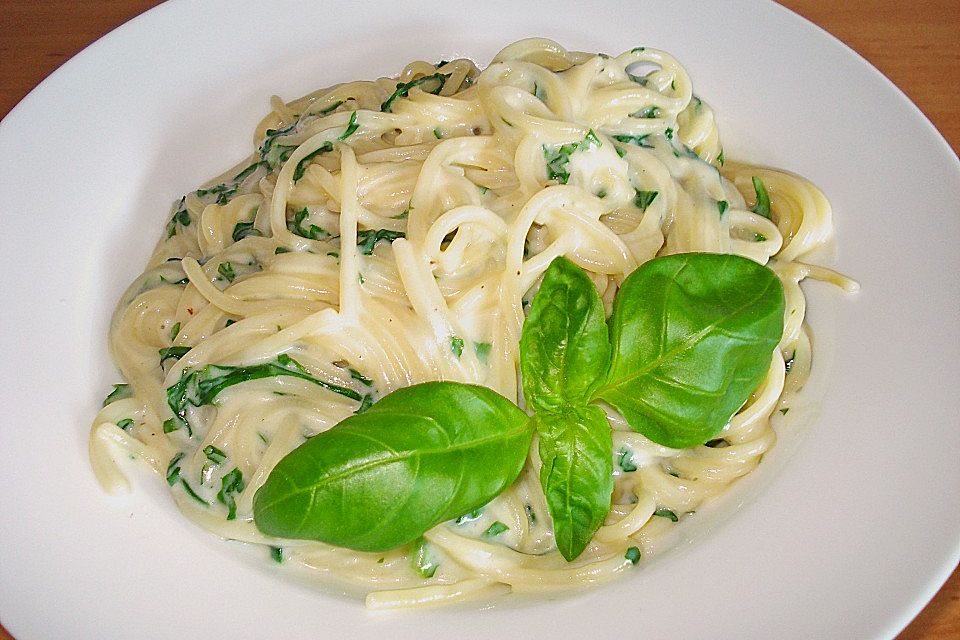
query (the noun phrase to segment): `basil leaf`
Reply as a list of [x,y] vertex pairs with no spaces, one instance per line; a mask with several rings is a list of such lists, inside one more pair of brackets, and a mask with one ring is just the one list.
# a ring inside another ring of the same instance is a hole
[[514,481],[524,465],[532,437],[528,416],[511,402],[487,388],[451,382],[429,382],[393,391],[365,411],[308,440],[280,461],[254,497],[254,522],[262,533],[289,538],[316,540],[361,551],[383,551],[412,542],[435,525],[485,505]]
[[357,130],[359,126],[357,119],[357,111],[354,111],[351,116],[349,120],[348,124],[343,134],[342,133],[338,138],[341,142],[353,134]]
[[604,411],[595,405],[574,407],[566,407],[562,413],[539,413],[534,420],[539,437],[539,452],[542,462],[540,477],[554,529],[554,535],[558,550],[569,562],[579,556],[603,522],[610,509],[613,487],[612,436]]
[[390,243],[397,239],[405,237],[405,233],[386,229],[366,229],[357,231],[357,245],[363,255],[372,255],[375,247],[378,242],[383,241]]
[[602,381],[609,366],[610,349],[603,305],[593,283],[584,271],[564,257],[557,257],[545,272],[539,291],[535,297],[522,330],[520,342],[520,359],[524,396],[529,406],[538,411],[556,411],[567,404],[585,404]]
[[236,242],[248,236],[262,236],[262,233],[254,227],[254,221],[248,222],[238,222],[234,227],[232,234],[232,239]]
[[755,213],[770,220],[771,214],[771,209],[769,195],[761,178],[753,175],[752,182],[756,196],[756,203],[752,210]]
[[332,142],[328,141],[302,158],[295,167],[292,178],[295,183],[302,178],[308,165],[312,159],[320,154],[334,150]]
[[427,91],[427,92],[435,95],[440,93],[446,81],[451,74],[434,73],[405,83],[398,83],[396,90],[386,101],[381,104],[381,112],[392,112],[392,106],[394,101],[402,97],[407,97],[411,89],[429,82],[437,82],[436,87]]
[[610,322],[613,353],[608,379],[593,395],[617,408],[632,428],[657,443],[674,448],[691,447],[713,439],[765,377],[773,350],[782,336],[784,315],[784,296],[781,282],[771,270],[741,256],[697,253],[662,257],[646,262],[625,280],[616,298]]

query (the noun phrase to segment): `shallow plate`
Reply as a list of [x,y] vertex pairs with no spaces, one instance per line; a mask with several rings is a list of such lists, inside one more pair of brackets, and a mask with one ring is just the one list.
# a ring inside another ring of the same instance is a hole
[[[170,2],[99,40],[49,78],[0,123],[0,191],[3,195],[2,430],[0,450],[0,616],[17,638],[332,637],[599,637],[607,633],[643,637],[885,637],[898,632],[938,588],[960,557],[960,503],[957,499],[960,421],[952,387],[960,351],[960,258],[960,165],[941,137],[898,90],[858,56],[814,26],[767,2],[485,2],[465,11],[458,3],[424,0],[413,3]],[[127,499],[108,499],[96,486],[86,457],[88,423],[116,374],[106,355],[106,323],[117,296],[146,261],[174,198],[244,157],[252,147],[251,134],[273,92],[291,98],[332,82],[394,74],[409,60],[466,55],[484,64],[503,44],[531,35],[552,37],[570,48],[615,53],[641,44],[666,49],[687,66],[697,92],[718,110],[727,156],[787,168],[815,181],[835,204],[840,269],[860,280],[864,291],[850,300],[816,282],[807,287],[818,344],[821,409],[812,426],[790,432],[712,526],[687,535],[698,539],[612,585],[560,600],[506,601],[491,608],[372,614],[358,603],[279,579],[271,569],[180,519],[159,480],[145,476]]]

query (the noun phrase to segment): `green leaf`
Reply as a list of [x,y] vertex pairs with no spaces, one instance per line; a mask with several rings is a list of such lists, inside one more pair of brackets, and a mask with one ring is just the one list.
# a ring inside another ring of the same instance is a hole
[[663,508],[659,508],[654,512],[654,516],[666,518],[670,520],[675,523],[678,522],[679,519],[675,512],[669,509]]
[[270,546],[270,555],[273,560],[278,564],[282,563],[284,559],[283,555],[283,551],[282,547]]
[[254,221],[248,222],[238,222],[234,227],[232,234],[232,239],[236,242],[248,236],[262,236],[262,233],[254,227]]
[[539,437],[539,452],[542,462],[540,478],[553,524],[555,541],[561,554],[569,561],[579,556],[603,522],[610,508],[613,485],[612,438],[605,411],[594,405],[575,407],[564,407],[561,413],[537,413],[534,420]]
[[752,176],[752,182],[756,195],[756,203],[752,210],[755,213],[770,220],[771,215],[771,211],[769,195],[762,180],[756,176]]
[[333,147],[332,142],[327,141],[317,149],[303,157],[297,164],[292,177],[294,182],[296,182],[303,177],[307,166],[314,157],[326,152],[332,151]]
[[659,444],[680,449],[713,439],[764,378],[783,330],[784,300],[782,284],[771,270],[741,256],[697,253],[658,257],[642,265],[624,281],[616,298],[610,322],[613,355],[607,380],[593,395],[616,407],[633,429]]
[[624,558],[629,561],[634,565],[638,564],[641,556],[641,553],[638,547],[632,546],[626,550]]
[[181,358],[192,349],[192,347],[186,346],[174,346],[172,347],[162,348],[158,350],[161,364],[162,364],[169,359],[178,360]]
[[373,229],[366,229],[357,231],[357,245],[363,255],[372,255],[374,249],[377,243],[381,241],[386,241],[390,243],[397,239],[406,237],[404,232],[381,229],[371,230]]
[[343,134],[340,135],[338,139],[342,141],[350,136],[358,129],[359,125],[357,121],[357,111],[354,111],[351,115],[347,126]]
[[650,134],[634,135],[619,134],[617,135],[612,135],[613,139],[623,143],[630,144],[645,148],[654,148],[653,144],[648,144],[646,141]]
[[310,224],[309,228],[305,228],[303,225],[304,220],[310,215],[307,206],[295,212],[293,220],[287,220],[287,227],[290,232],[301,237],[313,240],[320,240],[330,237],[330,234],[324,229],[314,224]]
[[533,433],[527,415],[511,402],[487,388],[452,382],[429,382],[393,391],[368,409],[311,438],[280,461],[254,497],[254,524],[265,534],[298,539],[309,539],[363,551],[384,551],[412,542],[433,526],[485,505],[514,481],[524,465]]
[[717,201],[717,206],[720,216],[722,217],[728,208],[730,204],[725,200]]
[[132,397],[133,395],[133,391],[129,384],[123,383],[113,385],[113,389],[104,400],[102,404],[104,407],[116,401]]
[[202,450],[209,461],[215,464],[220,464],[226,460],[227,458],[226,454],[218,448],[212,445],[209,445]]
[[414,568],[423,578],[428,579],[433,577],[440,565],[439,561],[436,557],[431,546],[422,536],[415,541],[411,556],[411,560]]
[[232,265],[230,262],[219,263],[218,270],[218,274],[229,282],[232,282],[236,277],[236,275]]
[[488,342],[474,342],[474,349],[476,356],[481,363],[485,364],[488,362],[490,353],[492,348],[492,344]]
[[489,538],[495,537],[509,530],[509,527],[505,524],[499,521],[495,521],[484,531],[483,536]]
[[462,356],[464,346],[464,342],[463,338],[454,335],[450,337],[450,346],[451,350],[456,357],[459,358]]
[[221,488],[217,495],[217,500],[228,507],[228,513],[227,520],[234,520],[236,517],[236,505],[235,496],[242,492],[245,486],[241,472],[237,467],[232,470],[221,478]]
[[354,390],[320,380],[309,375],[301,364],[286,354],[282,354],[277,357],[277,361],[243,367],[210,364],[196,370],[184,370],[179,381],[167,389],[167,402],[174,415],[169,430],[165,422],[164,432],[172,432],[183,426],[190,427],[186,420],[187,405],[200,406],[212,404],[221,391],[229,387],[250,380],[280,376],[296,377],[310,381],[328,390],[357,401],[362,401],[361,395]]
[[609,366],[610,349],[603,305],[593,283],[584,271],[564,257],[558,257],[549,265],[522,329],[520,344],[520,364],[525,402],[537,411],[558,411],[567,404],[585,404],[601,382]]
[[171,341],[175,340],[179,333],[180,332],[181,324],[179,321],[172,326],[169,334]]
[[132,418],[125,418],[116,422],[116,426],[122,430],[127,431],[134,426],[134,422]]
[[398,83],[396,91],[381,105],[381,112],[392,112],[392,106],[394,101],[402,97],[407,97],[411,89],[428,83],[437,82],[436,87],[427,91],[427,92],[435,95],[440,93],[446,81],[451,74],[436,73],[431,75],[426,76],[404,83]]
[[658,191],[651,191],[635,190],[636,194],[634,201],[635,206],[643,212],[649,207],[658,195]]
[[335,102],[328,106],[316,112],[321,115],[326,115],[334,111],[343,104],[342,100]]

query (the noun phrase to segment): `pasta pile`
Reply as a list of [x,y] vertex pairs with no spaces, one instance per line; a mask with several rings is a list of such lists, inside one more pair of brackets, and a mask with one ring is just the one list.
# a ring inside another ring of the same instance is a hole
[[[111,322],[110,348],[124,379],[94,420],[89,446],[95,473],[109,491],[127,485],[115,461],[133,455],[166,476],[177,505],[188,518],[224,538],[265,545],[275,559],[363,589],[369,608],[412,606],[606,581],[658,552],[658,542],[699,507],[755,468],[777,439],[770,420],[802,385],[812,363],[800,281],[811,276],[851,290],[856,285],[829,270],[801,261],[832,236],[830,205],[817,187],[783,171],[725,161],[712,109],[693,93],[690,78],[677,61],[662,51],[640,47],[614,57],[568,51],[548,39],[528,39],[509,45],[481,72],[470,60],[410,63],[397,78],[341,83],[284,104],[278,97],[254,134],[254,154],[178,202],[146,269],[124,293]],[[279,460],[300,444],[399,388],[437,379],[484,385],[523,406],[518,377],[518,343],[526,310],[548,265],[560,255],[587,271],[608,310],[623,278],[654,256],[685,252],[735,253],[769,266],[781,278],[786,294],[785,329],[765,381],[713,442],[683,450],[668,449],[631,430],[612,408],[607,413],[613,431],[615,484],[611,513],[583,554],[572,563],[558,555],[541,487],[535,446],[517,482],[483,509],[435,527],[418,544],[383,553],[360,552],[311,541],[270,538],[259,532],[252,519],[253,496]],[[185,420],[171,411],[171,387],[207,365],[231,385],[186,391]]]

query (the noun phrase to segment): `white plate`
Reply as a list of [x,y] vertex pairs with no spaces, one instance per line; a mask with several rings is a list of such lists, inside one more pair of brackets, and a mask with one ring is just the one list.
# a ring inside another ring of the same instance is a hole
[[[941,137],[894,86],[842,44],[786,10],[766,2],[489,1],[466,8],[452,1],[269,4],[252,1],[225,3],[177,1],[158,7],[94,44],[39,86],[0,125],[2,217],[2,437],[0,447],[0,616],[17,638],[334,637],[421,638],[433,636],[498,637],[883,637],[897,633],[934,593],[960,558],[960,416],[952,388],[960,355],[960,258],[960,165]],[[94,483],[85,452],[88,424],[115,373],[106,356],[107,316],[124,286],[139,271],[162,228],[170,201],[249,153],[252,131],[273,92],[289,98],[330,82],[395,74],[406,61],[464,54],[484,63],[507,42],[530,35],[549,36],[572,48],[617,52],[640,44],[667,49],[688,67],[696,89],[718,112],[728,156],[781,166],[811,178],[835,205],[840,269],[862,281],[863,293],[850,300],[822,285],[807,286],[820,345],[824,399],[813,428],[782,438],[780,452],[762,465],[757,495],[734,505],[732,516],[698,541],[610,586],[558,601],[512,602],[489,609],[371,615],[360,604],[286,582],[179,517],[158,480],[146,477],[127,500],[108,500]]]

